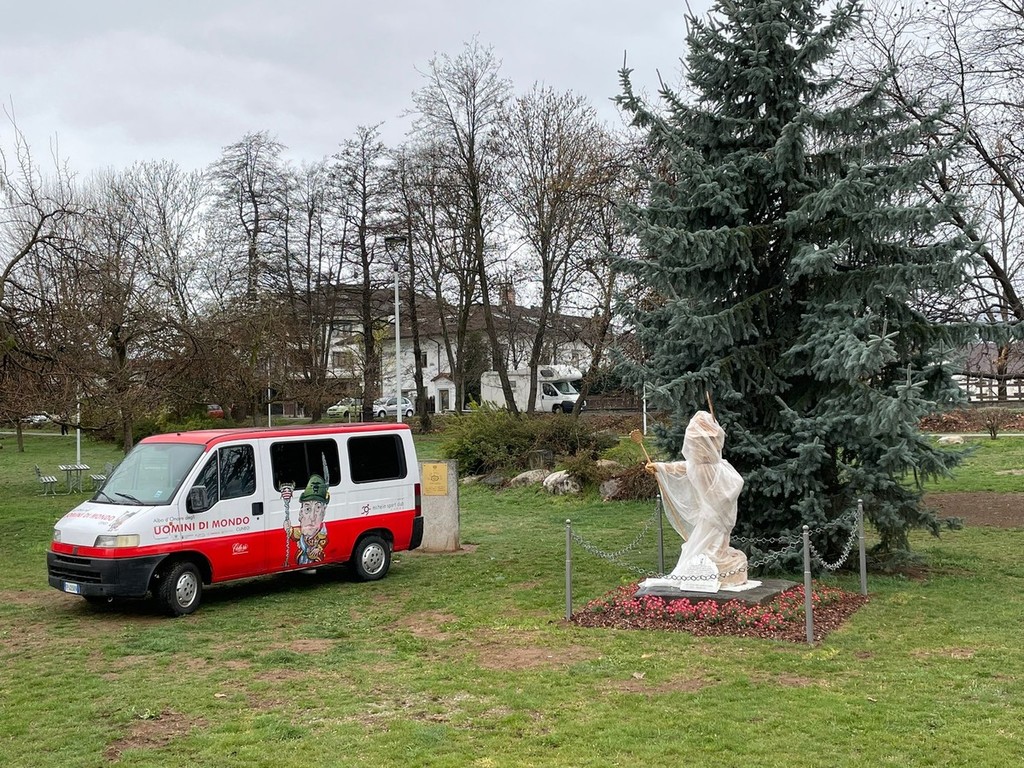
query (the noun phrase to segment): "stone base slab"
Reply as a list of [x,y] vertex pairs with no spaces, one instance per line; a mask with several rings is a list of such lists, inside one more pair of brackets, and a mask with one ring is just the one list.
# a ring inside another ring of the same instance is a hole
[[681,590],[674,587],[657,586],[651,587],[640,587],[633,597],[656,596],[668,601],[687,598],[692,603],[711,601],[722,604],[735,600],[748,605],[764,605],[785,591],[800,584],[796,582],[778,579],[763,579],[758,587],[749,590],[739,591],[700,592]]

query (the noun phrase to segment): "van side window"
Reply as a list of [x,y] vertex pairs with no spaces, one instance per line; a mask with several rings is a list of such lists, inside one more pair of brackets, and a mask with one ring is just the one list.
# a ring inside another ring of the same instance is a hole
[[207,462],[196,479],[194,485],[202,485],[206,487],[208,502],[211,508],[219,499],[218,467],[217,454],[215,453]]
[[354,483],[361,483],[404,478],[407,474],[404,448],[401,438],[398,434],[378,435],[353,437],[348,440],[348,452],[351,477]]
[[208,461],[197,478],[195,484],[205,486],[207,490],[207,497],[211,507],[220,500],[244,497],[256,492],[256,476],[253,446],[239,445],[219,449]]
[[337,486],[341,479],[340,461],[337,443],[332,439],[320,440],[299,440],[273,443],[270,450],[274,488],[279,491],[283,483],[292,483],[295,488],[305,488],[311,476],[315,474],[325,478],[330,486]]
[[251,495],[256,492],[256,473],[253,447],[249,445],[238,445],[223,448],[218,451],[220,466],[220,498],[225,499],[239,498]]

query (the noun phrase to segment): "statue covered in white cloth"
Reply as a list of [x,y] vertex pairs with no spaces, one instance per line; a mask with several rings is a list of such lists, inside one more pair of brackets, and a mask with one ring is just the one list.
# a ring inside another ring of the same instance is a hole
[[648,462],[645,469],[657,478],[661,491],[666,515],[673,527],[684,539],[678,563],[666,578],[647,579],[641,586],[672,586],[685,591],[716,592],[720,589],[745,589],[758,586],[761,582],[748,582],[746,554],[730,546],[730,535],[737,519],[737,501],[743,485],[743,478],[722,455],[726,432],[708,411],[698,411],[691,419],[685,432],[682,453],[684,460],[675,462]]

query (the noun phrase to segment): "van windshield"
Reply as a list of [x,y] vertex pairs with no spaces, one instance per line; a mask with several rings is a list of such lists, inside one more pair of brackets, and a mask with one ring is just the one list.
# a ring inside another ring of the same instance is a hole
[[578,392],[569,381],[554,381],[553,384],[561,395],[578,395]]
[[98,503],[117,504],[130,503],[148,505],[165,505],[171,503],[186,476],[203,452],[203,447],[199,445],[178,443],[144,443],[136,446],[113,471],[92,500]]

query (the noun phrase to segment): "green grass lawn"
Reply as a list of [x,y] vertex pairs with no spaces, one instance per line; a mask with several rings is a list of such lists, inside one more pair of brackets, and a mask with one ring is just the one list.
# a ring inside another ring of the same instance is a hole
[[[6,768],[73,768],[91,766],[419,766],[1016,766],[1024,749],[1019,703],[1024,693],[1024,658],[1020,652],[1024,531],[975,528],[912,537],[931,569],[923,578],[869,577],[870,603],[818,647],[732,638],[695,638],[682,633],[584,629],[565,623],[565,519],[581,535],[607,551],[630,543],[651,514],[651,505],[549,497],[532,489],[495,493],[475,486],[461,489],[462,552],[454,554],[400,553],[385,580],[361,585],[327,570],[211,587],[198,614],[179,620],[164,619],[151,603],[132,603],[98,612],[46,585],[45,554],[53,522],[84,496],[39,497],[33,463],[46,469],[74,459],[74,438],[32,436],[20,455],[9,436],[0,450],[0,515],[6,534],[0,541],[0,764]],[[627,569],[575,548],[573,587],[576,607],[635,577]],[[94,467],[118,457],[114,448],[83,442],[83,460]],[[626,561],[646,567],[653,555],[647,539]],[[855,591],[857,576],[822,580]]]
[[949,450],[967,450],[968,458],[963,464],[955,469],[951,478],[944,478],[926,483],[926,491],[952,491],[975,492],[980,491],[1003,492],[1024,492],[1024,474],[1013,474],[1014,469],[1024,473],[1024,436],[1003,435],[994,440],[988,437],[966,438],[963,446],[954,446]]

